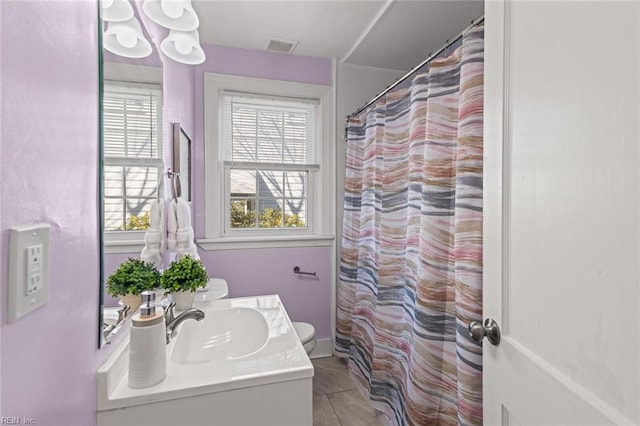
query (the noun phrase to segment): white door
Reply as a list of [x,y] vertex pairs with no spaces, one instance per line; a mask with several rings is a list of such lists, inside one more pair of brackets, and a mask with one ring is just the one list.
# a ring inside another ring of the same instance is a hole
[[484,317],[496,319],[503,335],[498,347],[484,339],[484,404],[485,424],[547,425],[640,424],[640,66],[640,2],[584,1],[486,1],[485,101]]

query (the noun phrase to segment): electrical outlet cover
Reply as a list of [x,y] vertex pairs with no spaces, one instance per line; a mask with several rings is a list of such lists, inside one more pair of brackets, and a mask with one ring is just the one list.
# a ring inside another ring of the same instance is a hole
[[49,251],[49,232],[50,228],[48,224],[38,224],[27,226],[10,228],[9,267],[9,275],[7,317],[9,323],[45,304],[48,299]]

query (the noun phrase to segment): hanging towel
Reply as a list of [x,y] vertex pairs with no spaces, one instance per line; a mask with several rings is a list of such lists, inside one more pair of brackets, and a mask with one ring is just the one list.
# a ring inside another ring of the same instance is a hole
[[188,254],[197,259],[199,259],[199,257],[194,239],[194,232],[191,223],[191,210],[187,201],[178,197],[175,210],[176,213],[177,227],[175,234],[176,246],[176,259],[179,259]]
[[176,232],[178,228],[177,215],[177,203],[175,199],[170,202],[169,207],[167,214],[167,249],[170,251],[175,251],[177,246],[176,237]]
[[158,268],[162,267],[163,263],[163,254],[162,256],[164,241],[164,204],[162,200],[154,200],[151,206],[150,213],[150,226],[145,235],[145,246],[141,252],[140,257],[143,261],[152,263]]

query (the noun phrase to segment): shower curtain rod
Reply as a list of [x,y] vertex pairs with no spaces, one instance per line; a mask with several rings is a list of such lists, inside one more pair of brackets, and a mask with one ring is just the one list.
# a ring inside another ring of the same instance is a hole
[[483,16],[471,22],[470,25],[452,39],[446,41],[445,44],[434,53],[430,54],[428,58],[423,61],[400,78],[357,110],[346,117],[347,122],[349,118],[359,114],[387,93],[405,80],[421,68],[439,55],[446,49],[458,41],[470,29],[480,24],[484,21],[484,16]]

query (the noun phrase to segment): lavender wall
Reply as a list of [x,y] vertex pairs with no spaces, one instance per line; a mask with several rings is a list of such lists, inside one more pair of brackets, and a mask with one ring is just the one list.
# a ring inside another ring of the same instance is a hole
[[[207,265],[210,275],[226,279],[229,285],[229,296],[234,297],[273,294],[279,294],[288,314],[293,321],[305,321],[315,325],[317,338],[327,338],[331,337],[330,320],[331,294],[330,293],[331,249],[326,247],[312,247],[308,248],[294,248],[235,250],[199,252]],[[296,276],[292,272],[293,266],[298,266],[304,271],[312,271],[317,273],[317,277]]]
[[10,324],[6,323],[3,302],[2,309],[0,362],[1,368],[1,416],[26,416],[35,419],[38,425],[94,425],[96,421],[96,368],[109,351],[97,352],[99,256],[97,193],[98,181],[98,100],[97,1],[14,1],[2,0],[0,4],[0,40],[2,44],[0,76],[2,108],[1,113],[0,172],[2,187],[0,198],[1,255],[4,272],[1,276],[1,300],[6,301],[7,289],[8,229],[13,226],[43,222],[51,225],[49,301],[46,305]]
[[[227,279],[231,297],[267,294],[279,294],[292,321],[307,321],[315,326],[317,339],[331,338],[331,273],[332,247],[313,247],[309,248],[277,248],[248,250],[198,251],[211,276]],[[307,57],[252,50],[210,45],[203,45],[207,60],[195,68],[195,151],[194,155],[195,195],[193,204],[196,237],[204,237],[205,231],[204,199],[205,195],[204,144],[204,73],[208,72],[325,85],[333,85],[331,59]],[[292,273],[294,266],[318,273],[318,279],[303,279]],[[334,143],[331,138],[325,143]]]
[[[178,63],[163,55],[163,60],[164,64],[163,69],[163,121],[165,133],[164,146],[165,169],[172,167],[173,157],[173,142],[172,123],[178,122],[188,135],[194,135],[194,106],[195,102],[194,87],[194,71],[193,66]],[[166,193],[168,198],[172,197],[171,183],[166,179],[167,190]]]
[[154,45],[154,50],[151,55],[144,58],[132,59],[117,55],[110,52],[105,49],[103,51],[103,58],[104,62],[110,62],[130,64],[148,66],[153,67],[162,68],[162,63],[160,60]]

